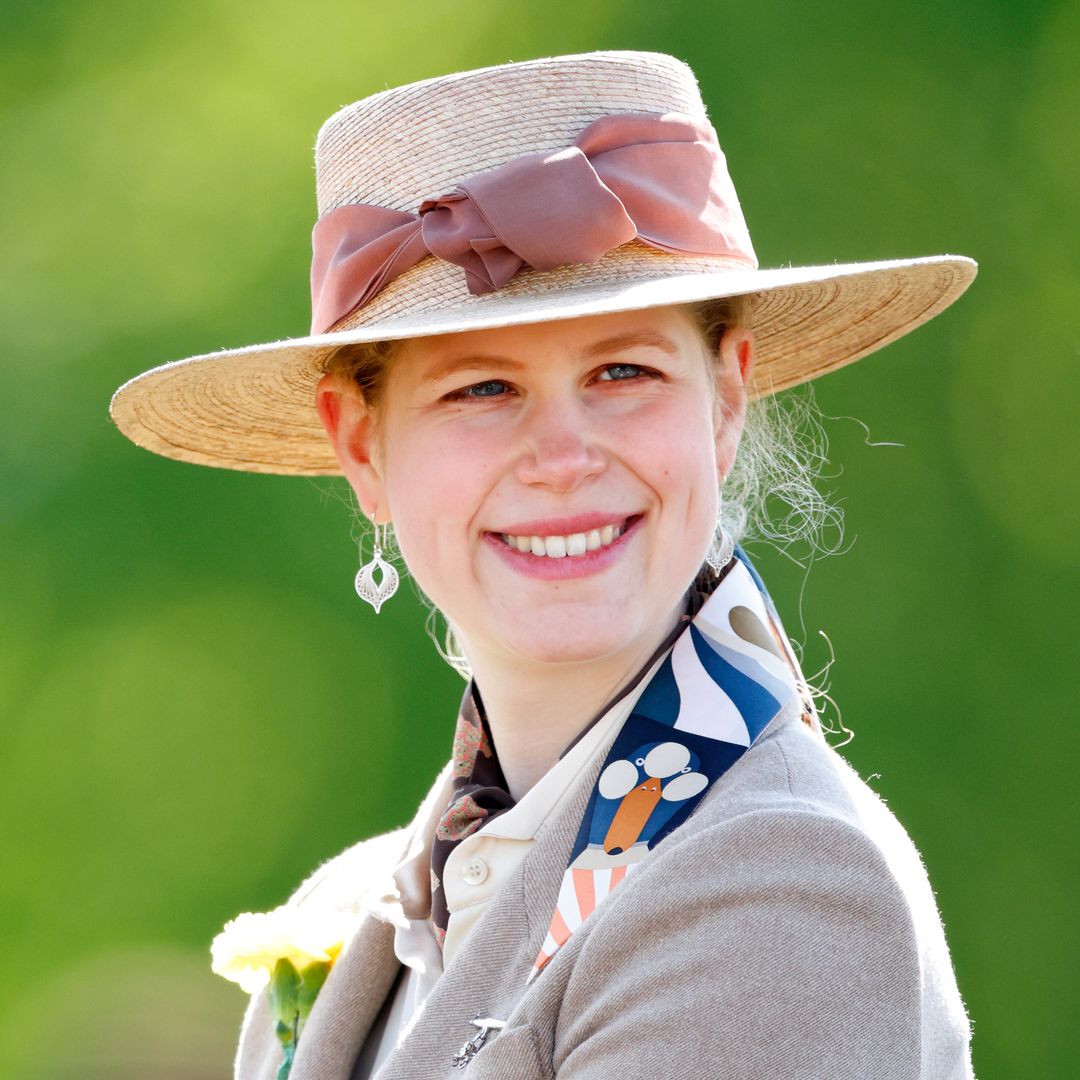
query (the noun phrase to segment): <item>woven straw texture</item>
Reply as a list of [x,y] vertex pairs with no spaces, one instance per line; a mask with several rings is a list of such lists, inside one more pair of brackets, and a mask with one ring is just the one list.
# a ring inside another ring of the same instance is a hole
[[[785,389],[857,360],[919,326],[954,301],[976,275],[973,261],[957,256],[819,267],[752,270],[742,261],[666,253],[635,241],[615,249],[592,265],[522,272],[496,294],[471,295],[460,267],[427,257],[325,333],[189,358],[148,371],[118,389],[111,413],[121,431],[140,446],[178,460],[258,472],[325,476],[339,471],[314,409],[314,389],[332,349],[346,342],[394,339],[583,316],[736,295],[753,294],[758,351],[752,394],[759,396]],[[636,111],[705,114],[691,69],[671,57],[648,53],[594,53],[481,69],[389,90],[342,109],[324,124],[315,149],[319,216],[348,203],[369,203],[412,212],[425,198],[450,191],[461,179],[530,153],[567,147],[584,127],[605,114]]]

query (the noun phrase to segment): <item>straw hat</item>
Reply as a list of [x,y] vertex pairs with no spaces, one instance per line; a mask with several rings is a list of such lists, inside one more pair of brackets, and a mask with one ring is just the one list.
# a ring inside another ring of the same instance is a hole
[[797,268],[758,269],[739,206],[691,69],[675,58],[655,53],[600,52],[511,64],[441,77],[385,91],[341,109],[324,124],[315,147],[319,220],[314,232],[313,327],[309,336],[197,356],[149,370],[119,388],[110,411],[120,430],[139,446],[178,460],[265,473],[320,475],[339,471],[313,405],[315,388],[330,354],[343,343],[396,339],[536,322],[752,294],[757,353],[753,394],[759,397],[813,379],[877,350],[930,319],[959,297],[977,272],[971,259],[949,256]]

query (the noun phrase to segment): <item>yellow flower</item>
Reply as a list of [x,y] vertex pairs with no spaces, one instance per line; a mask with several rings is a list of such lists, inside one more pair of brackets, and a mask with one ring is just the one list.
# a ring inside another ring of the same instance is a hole
[[284,905],[266,913],[244,913],[229,922],[211,944],[212,971],[238,984],[248,993],[257,993],[266,986],[278,960],[287,959],[300,973],[313,964],[332,964],[341,951],[355,924],[356,918],[351,912],[324,909],[314,912],[305,912],[294,906]]

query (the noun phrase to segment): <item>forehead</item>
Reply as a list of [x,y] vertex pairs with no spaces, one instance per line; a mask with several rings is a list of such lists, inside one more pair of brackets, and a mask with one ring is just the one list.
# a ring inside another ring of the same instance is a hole
[[496,357],[511,359],[520,364],[539,363],[556,355],[578,357],[599,356],[633,348],[655,348],[673,353],[696,348],[704,340],[692,314],[684,307],[662,307],[629,312],[620,312],[575,319],[497,328],[411,339],[405,342],[396,359],[395,368],[409,370],[421,379],[461,358]]

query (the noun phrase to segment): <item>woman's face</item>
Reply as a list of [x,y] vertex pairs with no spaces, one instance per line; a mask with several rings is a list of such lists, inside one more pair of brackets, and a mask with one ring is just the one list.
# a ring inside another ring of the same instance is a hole
[[741,330],[744,345],[721,349],[731,373],[709,356],[691,315],[677,307],[410,340],[394,358],[374,429],[359,397],[346,390],[329,407],[324,395],[336,393],[332,379],[320,388],[320,408],[364,509],[393,524],[404,560],[420,586],[454,626],[469,656],[546,662],[580,661],[650,652],[673,624],[712,539],[717,516],[719,475],[730,466],[742,421],[741,388],[749,361],[749,333]]

